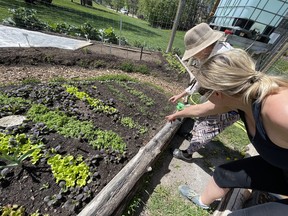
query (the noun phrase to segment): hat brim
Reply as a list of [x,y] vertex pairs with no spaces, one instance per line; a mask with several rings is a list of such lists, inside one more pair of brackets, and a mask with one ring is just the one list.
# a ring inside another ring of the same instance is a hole
[[211,34],[209,38],[207,38],[206,42],[200,44],[200,45],[193,48],[185,51],[183,57],[182,56],[182,61],[186,61],[188,59],[192,57],[204,49],[220,39],[220,38],[224,36],[224,33],[217,31],[214,30],[213,34]]

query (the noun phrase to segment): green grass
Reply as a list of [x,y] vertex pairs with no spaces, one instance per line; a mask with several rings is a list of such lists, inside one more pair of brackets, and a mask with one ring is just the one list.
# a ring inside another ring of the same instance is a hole
[[273,64],[271,68],[268,71],[269,74],[273,74],[278,75],[276,74],[283,75],[288,75],[288,65],[287,56],[286,58],[287,59],[281,58]]
[[248,137],[246,131],[244,131],[238,127],[237,126],[235,122],[234,124],[228,127],[214,138],[214,141],[218,141],[222,143],[226,146],[241,153],[245,152],[245,148],[250,142]]
[[158,186],[157,186],[154,193],[152,195],[147,204],[148,207],[149,205],[149,215],[166,216],[185,216],[189,215],[194,216],[207,216],[211,214],[209,211],[201,209],[187,201],[186,202],[184,198],[177,194],[177,195],[173,194],[173,189],[168,187]]
[[[165,52],[171,35],[171,30],[166,30],[157,28],[153,28],[145,21],[135,18],[118,13],[101,5],[99,5],[93,2],[93,7],[85,7],[80,5],[80,0],[74,0],[74,3],[69,0],[53,0],[52,5],[48,6],[38,3],[35,5],[27,4],[22,0],[0,0],[0,21],[10,16],[8,9],[13,8],[24,7],[37,10],[37,17],[43,21],[50,23],[60,23],[65,22],[69,24],[78,26],[86,22],[92,24],[96,29],[113,27],[117,35],[125,37],[132,46],[135,42],[139,42],[149,48],[160,48]],[[185,32],[179,30],[176,34],[173,46],[179,48],[183,54],[184,48],[183,40]],[[120,30],[120,23],[122,20],[122,27]]]

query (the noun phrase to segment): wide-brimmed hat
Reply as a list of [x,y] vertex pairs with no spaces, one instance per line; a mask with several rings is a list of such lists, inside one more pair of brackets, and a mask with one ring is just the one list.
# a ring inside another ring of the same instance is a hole
[[185,52],[182,59],[184,61],[190,58],[207,47],[215,42],[225,35],[223,34],[225,33],[211,29],[209,25],[205,23],[200,23],[188,31],[186,33],[184,37],[185,51]]

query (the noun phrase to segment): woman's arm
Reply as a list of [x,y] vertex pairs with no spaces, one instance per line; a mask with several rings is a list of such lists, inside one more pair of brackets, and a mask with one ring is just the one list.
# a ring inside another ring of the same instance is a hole
[[177,118],[188,117],[201,117],[211,115],[219,114],[231,111],[231,108],[224,106],[216,105],[212,103],[209,101],[205,102],[207,103],[192,105],[190,106],[185,108],[185,109],[172,114],[165,117],[168,121],[173,121],[177,119]]

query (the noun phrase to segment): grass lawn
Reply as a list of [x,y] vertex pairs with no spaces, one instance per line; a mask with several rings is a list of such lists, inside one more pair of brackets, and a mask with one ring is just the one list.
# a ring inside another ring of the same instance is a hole
[[[133,45],[139,43],[149,48],[161,49],[165,52],[171,35],[171,30],[166,30],[158,28],[153,28],[145,21],[116,12],[101,5],[99,5],[93,2],[93,7],[85,7],[80,5],[80,0],[74,0],[72,3],[71,0],[53,0],[53,4],[49,6],[37,3],[38,4],[27,4],[22,0],[12,0],[8,1],[4,0],[0,0],[0,21],[10,16],[8,9],[11,8],[25,7],[37,10],[37,17],[43,21],[50,23],[61,23],[65,22],[72,25],[78,26],[87,22],[93,25],[97,29],[113,27],[117,35],[127,38],[129,44]],[[176,47],[180,49],[183,54],[184,46],[183,40],[185,32],[183,31],[178,31],[175,37],[173,48]]]

